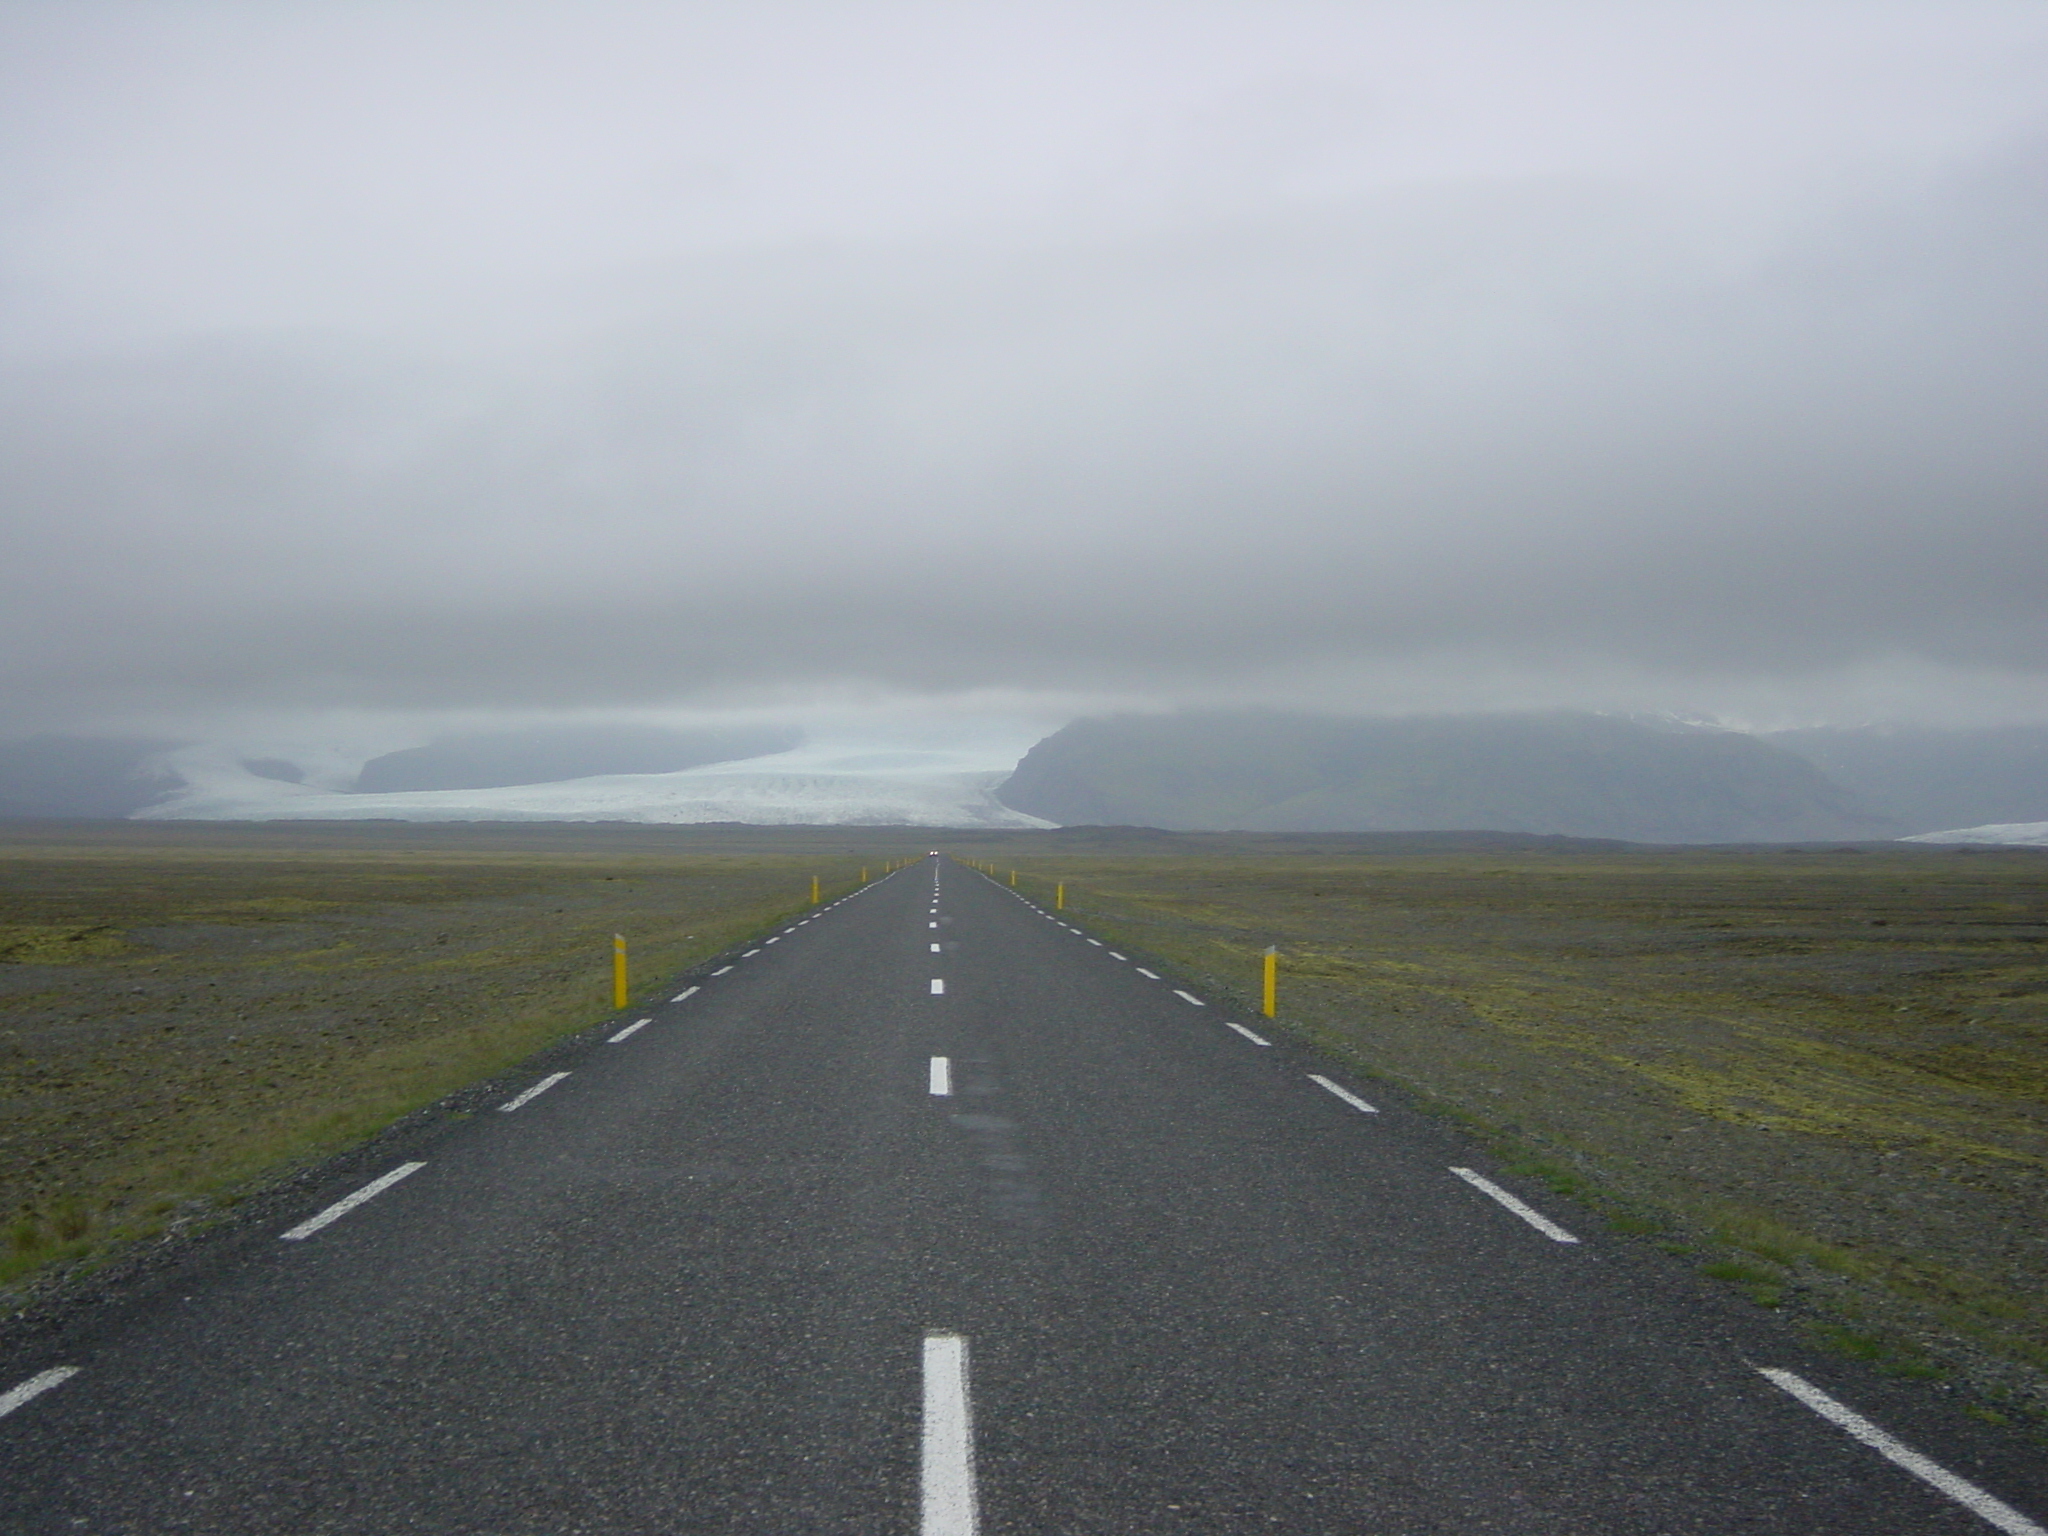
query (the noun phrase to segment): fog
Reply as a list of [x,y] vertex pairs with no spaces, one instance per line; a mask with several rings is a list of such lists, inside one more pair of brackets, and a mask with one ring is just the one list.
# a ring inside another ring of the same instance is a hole
[[0,6],[0,664],[7,728],[341,741],[360,758],[455,728],[566,719],[954,721],[1005,740],[1091,709],[1264,701],[1351,712],[1552,707],[1664,710],[1757,725],[2048,720],[2044,394],[2048,333],[2048,12],[2033,4],[1506,5],[94,4]]

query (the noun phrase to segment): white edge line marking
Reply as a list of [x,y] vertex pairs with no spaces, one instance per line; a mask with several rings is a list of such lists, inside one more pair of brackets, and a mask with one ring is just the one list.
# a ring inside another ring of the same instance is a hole
[[499,1106],[501,1112],[515,1111],[571,1074],[565,1071],[552,1074],[544,1078],[507,1102]]
[[608,1043],[621,1043],[653,1021],[651,1018],[643,1018],[638,1020],[610,1038]]
[[952,1092],[950,1058],[942,1056],[930,1057],[928,1089],[931,1096],[951,1096]]
[[1269,1041],[1242,1025],[1232,1021],[1225,1021],[1228,1027],[1234,1030],[1257,1046],[1265,1047],[1270,1045]]
[[1551,1221],[1506,1190],[1470,1169],[1454,1167],[1450,1171],[1496,1201],[1549,1238],[1560,1243],[1574,1244],[1579,1241],[1574,1235]]
[[1194,1006],[1207,1006],[1202,1000],[1183,990],[1174,989],[1176,995]]
[[1137,969],[1137,974],[1156,981],[1160,979],[1159,975],[1141,967]]
[[717,969],[711,974],[714,976],[721,976],[728,973],[735,968],[731,965],[727,965]]
[[761,953],[760,947],[744,952],[741,958],[750,958]]
[[1110,957],[1128,963],[1127,957],[1117,952],[1109,951]]
[[281,1240],[297,1241],[306,1238],[426,1165],[422,1162],[414,1161],[403,1164],[326,1208],[304,1222],[280,1234]]
[[765,941],[765,944],[772,944],[779,941],[781,935],[777,935],[769,938]]
[[0,1417],[6,1416],[36,1397],[78,1374],[81,1368],[70,1366],[60,1366],[47,1369],[31,1377],[0,1395]]
[[1092,945],[1098,947],[1104,947],[1103,942],[1098,939],[1088,938],[1087,942]]
[[1901,1443],[1869,1421],[1791,1372],[1756,1366],[1762,1376],[1859,1441],[1964,1506],[2010,1536],[2048,1536],[2043,1527],[1991,1495]]
[[941,953],[942,949],[940,943],[934,942],[930,944],[930,952],[935,953]]
[[967,1342],[963,1335],[933,1332],[924,1338],[920,1536],[976,1536],[979,1525],[974,1471]]
[[1317,1074],[1308,1074],[1309,1079],[1340,1099],[1363,1113],[1379,1113],[1374,1107],[1327,1077]]
[[942,995],[945,990],[945,984],[943,978],[933,978],[930,983],[930,994],[935,995]]
[[678,1003],[683,1001],[695,994],[701,989],[697,986],[692,986],[670,999],[672,1003]]

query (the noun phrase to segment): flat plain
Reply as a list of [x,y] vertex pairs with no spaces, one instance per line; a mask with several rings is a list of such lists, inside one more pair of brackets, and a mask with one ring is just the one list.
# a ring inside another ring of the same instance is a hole
[[[1265,946],[1280,949],[1278,1022],[1479,1132],[1527,1172],[1735,1287],[1833,1348],[1957,1393],[1979,1417],[2048,1426],[2048,955],[2048,856],[2028,850],[1955,850],[1903,846],[1659,849],[1524,846],[1439,852],[1362,839],[1068,832],[961,848],[1041,896],[1063,881],[1068,911],[1095,931],[1256,1008]],[[1049,839],[1075,844],[1050,858]]]
[[684,968],[808,905],[814,874],[832,896],[887,858],[908,856],[917,834],[599,825],[196,824],[0,823],[0,1269],[13,1301],[142,1238],[204,1222],[251,1192],[611,1014],[611,936],[627,937],[637,999]]

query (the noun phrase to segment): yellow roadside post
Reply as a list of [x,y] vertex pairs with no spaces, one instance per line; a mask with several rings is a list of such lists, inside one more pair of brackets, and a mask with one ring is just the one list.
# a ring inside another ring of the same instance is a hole
[[1009,877],[1009,885],[1014,889],[1017,885],[1017,871],[1011,870]]
[[624,1009],[629,1004],[627,945],[623,935],[615,934],[613,944],[613,997],[615,1009]]
[[1269,946],[1264,953],[1263,976],[1263,1014],[1270,1019],[1275,1016],[1277,983],[1277,947]]
[[869,874],[867,867],[863,867],[861,871],[861,882],[863,885],[867,883]]
[[818,876],[814,875],[811,881],[811,905],[817,905],[820,900],[820,881]]
[[1064,910],[1064,883],[1060,883],[1056,885],[1056,910]]

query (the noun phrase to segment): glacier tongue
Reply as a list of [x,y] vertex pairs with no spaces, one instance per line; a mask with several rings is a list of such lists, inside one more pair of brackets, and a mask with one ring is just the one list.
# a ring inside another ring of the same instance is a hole
[[672,824],[734,822],[762,825],[895,825],[1039,829],[1054,824],[1001,806],[992,793],[1010,771],[958,753],[904,750],[835,752],[807,749],[662,774],[624,774],[488,789],[353,794],[260,778],[218,754],[198,752],[172,762],[187,784],[165,801],[135,813],[142,819],[260,820],[617,821]]
[[2048,822],[1989,824],[1967,828],[1918,834],[1899,840],[1939,844],[1979,844],[2048,847]]

